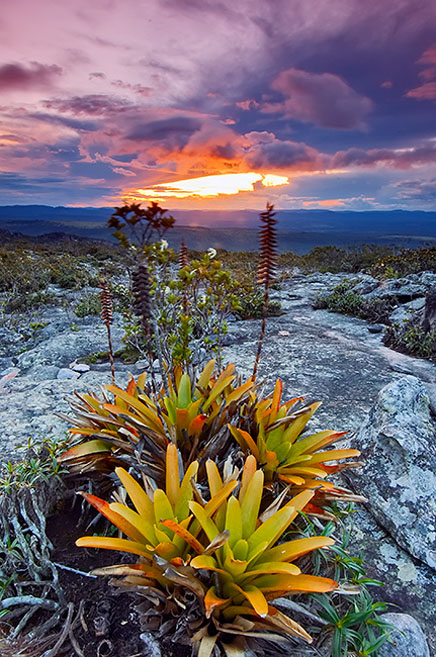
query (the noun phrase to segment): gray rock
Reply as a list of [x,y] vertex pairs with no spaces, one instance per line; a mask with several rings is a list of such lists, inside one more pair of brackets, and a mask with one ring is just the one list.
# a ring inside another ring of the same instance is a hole
[[80,363],[72,362],[69,367],[72,371],[80,373],[84,373],[89,371],[90,370],[90,366],[88,364],[84,363]]
[[401,279],[389,279],[380,283],[378,287],[371,292],[368,296],[370,298],[378,298],[383,299],[396,298],[401,303],[403,303],[419,297],[425,296],[426,290],[426,285],[417,280],[415,282],[409,278],[403,278]]
[[385,325],[383,324],[371,324],[369,325],[368,326],[368,331],[371,333],[375,334],[383,332],[385,328]]
[[420,297],[406,303],[402,304],[393,311],[390,316],[390,321],[393,323],[401,323],[411,318],[411,317],[415,312],[422,311],[425,305],[425,297]]
[[416,377],[407,376],[384,387],[380,392],[376,402],[353,441],[354,446],[361,450],[366,463],[363,469],[348,473],[354,488],[361,491],[371,502],[371,512],[380,524],[390,532],[401,547],[436,571],[436,502],[434,492],[436,488],[436,429],[430,413],[430,402],[424,386]]
[[356,511],[353,515],[353,525],[349,548],[353,555],[363,558],[368,577],[385,583],[384,587],[371,587],[371,594],[375,600],[389,603],[402,612],[412,614],[425,629],[428,640],[432,647],[436,650],[436,572],[425,564],[415,559],[405,550],[400,547],[389,533],[380,526],[371,513],[372,507],[371,502],[367,505],[356,505]]
[[43,381],[47,380],[56,379],[59,371],[59,367],[47,365],[43,365],[41,366],[36,366],[32,371],[32,377],[34,381]]
[[430,653],[426,638],[420,625],[412,616],[400,613],[387,613],[382,616],[383,620],[395,626],[398,631],[393,631],[391,636],[392,644],[390,641],[383,644],[377,653],[379,657],[430,657]]
[[148,368],[148,361],[144,359],[136,361],[137,362],[132,365],[132,371],[133,369],[135,373],[142,373],[142,372],[147,370]]
[[76,379],[80,377],[80,373],[67,368],[60,368],[57,373],[56,378],[59,380],[63,380]]
[[[66,331],[55,334],[37,346],[19,355],[18,360],[18,366],[25,370],[35,366],[46,365],[55,365],[59,367],[66,367],[74,360],[98,352],[107,351],[107,333],[105,328],[97,319],[81,326],[79,331]],[[120,349],[122,345],[121,339],[123,335],[123,327],[114,324],[112,328],[112,339],[114,351]]]
[[430,409],[434,416],[436,416],[436,383],[428,383],[428,381],[425,385],[427,394],[428,394],[429,399],[430,403]]

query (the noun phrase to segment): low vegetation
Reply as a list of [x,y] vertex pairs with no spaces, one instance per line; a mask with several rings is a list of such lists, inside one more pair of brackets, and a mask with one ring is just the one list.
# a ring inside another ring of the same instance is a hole
[[315,308],[322,309],[327,309],[331,311],[361,318],[373,323],[379,323],[390,324],[389,318],[392,312],[397,305],[395,299],[382,299],[378,298],[370,299],[365,298],[364,296],[353,290],[356,281],[344,279],[343,281],[334,287],[331,293],[324,295],[318,295],[315,299],[313,304]]
[[436,330],[425,331],[420,322],[415,318],[412,317],[400,323],[394,323],[386,329],[383,340],[385,345],[398,351],[436,362]]

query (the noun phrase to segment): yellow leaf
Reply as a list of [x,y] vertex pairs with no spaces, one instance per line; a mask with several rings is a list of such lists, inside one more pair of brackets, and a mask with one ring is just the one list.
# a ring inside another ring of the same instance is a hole
[[181,525],[175,521],[171,519],[167,519],[160,522],[180,537],[198,553],[203,553],[203,547],[201,543],[186,529]]
[[242,503],[248,486],[253,476],[256,471],[257,465],[256,459],[254,455],[249,455],[246,459],[242,473],[240,486],[238,498],[240,503]]
[[206,618],[210,618],[214,610],[223,606],[227,604],[231,600],[222,598],[217,595],[216,587],[212,586],[208,590],[204,598],[204,603],[206,614]]
[[208,384],[216,364],[216,360],[212,359],[206,365],[204,369],[197,382],[197,388],[205,388]]
[[179,497],[179,476],[178,453],[176,445],[172,444],[168,444],[166,455],[166,493],[173,508],[174,507]]
[[356,457],[362,453],[358,450],[354,449],[343,449],[341,450],[332,450],[315,454],[310,460],[310,464],[321,463],[328,462],[334,460],[340,460],[345,458]]
[[143,537],[143,541],[155,545],[156,543],[156,536],[152,524],[136,512],[125,505],[113,502],[109,506],[110,509],[121,516],[141,533]]
[[153,503],[152,502],[139,483],[123,468],[117,466],[115,472],[125,488],[138,513],[145,519],[152,523],[155,520]]
[[257,470],[254,474],[249,483],[241,505],[242,519],[242,536],[248,540],[255,530],[259,512],[263,489],[264,477],[262,470]]
[[222,489],[223,485],[222,479],[220,475],[217,467],[214,461],[209,458],[206,464],[206,470],[208,479],[208,483],[211,496],[212,497],[218,493]]
[[257,560],[256,568],[265,562],[275,561],[293,561],[303,555],[313,550],[333,545],[334,541],[333,538],[320,536],[321,537],[313,537],[297,539],[287,542],[281,544],[268,550]]
[[150,553],[143,544],[125,539],[121,539],[117,538],[100,536],[85,536],[76,540],[76,546],[81,547],[90,547],[106,549],[120,551],[134,554],[150,558]]
[[268,615],[268,604],[263,594],[259,588],[253,585],[247,585],[243,587],[234,584],[234,586],[249,602],[258,615],[263,618]]

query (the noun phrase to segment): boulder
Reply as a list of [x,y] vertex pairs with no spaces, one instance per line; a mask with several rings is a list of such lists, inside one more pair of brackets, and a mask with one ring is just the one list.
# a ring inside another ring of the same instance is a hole
[[383,620],[395,626],[398,630],[392,632],[391,637],[391,641],[385,642],[377,652],[379,657],[430,657],[430,651],[423,631],[417,621],[410,615],[399,613],[387,613],[382,616]]
[[379,524],[391,534],[397,543],[412,555],[436,571],[436,502],[434,493],[436,489],[436,427],[431,415],[429,398],[423,383],[415,377],[407,376],[386,386],[380,391],[376,403],[353,440],[353,446],[361,450],[365,467],[347,475],[353,487],[369,499],[371,512]]
[[385,299],[395,299],[400,303],[404,303],[425,295],[427,290],[426,286],[418,280],[414,281],[409,276],[408,278],[396,279],[390,279],[383,281],[371,292],[367,296],[372,299],[376,298]]
[[436,331],[436,286],[428,293],[425,299],[424,315],[422,324],[422,328],[427,332],[432,331]]
[[412,315],[416,312],[422,311],[425,305],[425,297],[419,297],[411,301],[403,304],[398,307],[391,313],[390,318],[391,323],[397,323],[401,324],[402,322],[410,319]]

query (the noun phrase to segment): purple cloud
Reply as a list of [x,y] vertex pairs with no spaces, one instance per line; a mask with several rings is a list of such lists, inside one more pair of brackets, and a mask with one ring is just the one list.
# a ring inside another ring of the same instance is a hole
[[43,87],[47,87],[52,85],[55,77],[62,75],[62,68],[56,65],[46,65],[36,62],[31,62],[27,67],[17,63],[11,63],[0,66],[0,89],[4,90],[13,89],[31,89]]
[[131,129],[126,138],[130,140],[152,142],[165,142],[170,149],[177,148],[181,148],[187,144],[191,136],[201,128],[201,121],[190,117],[182,116],[178,116],[170,118],[139,123]]
[[366,150],[358,148],[351,148],[347,150],[338,152],[330,159],[330,168],[345,168],[355,166],[373,167],[378,164],[383,164],[398,169],[408,169],[414,166],[432,163],[436,163],[436,143],[430,142],[418,147],[403,149],[374,149]]
[[398,194],[399,198],[409,200],[417,200],[434,204],[436,200],[436,179],[420,181],[417,180],[410,181],[401,181],[394,186],[398,189]]
[[350,129],[355,128],[361,129],[365,127],[365,121],[372,107],[370,99],[357,93],[340,77],[331,73],[319,74],[293,68],[281,72],[271,85],[272,89],[281,94],[285,98],[277,102],[268,102],[263,105],[262,112],[267,113],[281,114],[286,118],[295,119],[328,128]]
[[131,110],[134,106],[125,99],[103,94],[90,94],[82,96],[75,96],[65,99],[55,99],[45,100],[43,103],[47,109],[55,110],[66,113],[70,113],[74,115],[95,115],[102,116],[110,114],[123,112],[127,110]]
[[245,136],[249,146],[246,150],[245,155],[245,160],[249,166],[254,169],[273,168],[299,168],[305,170],[311,170],[323,167],[322,155],[315,149],[304,143],[299,143],[287,140],[283,141],[276,138],[274,134],[267,132],[252,132]]

